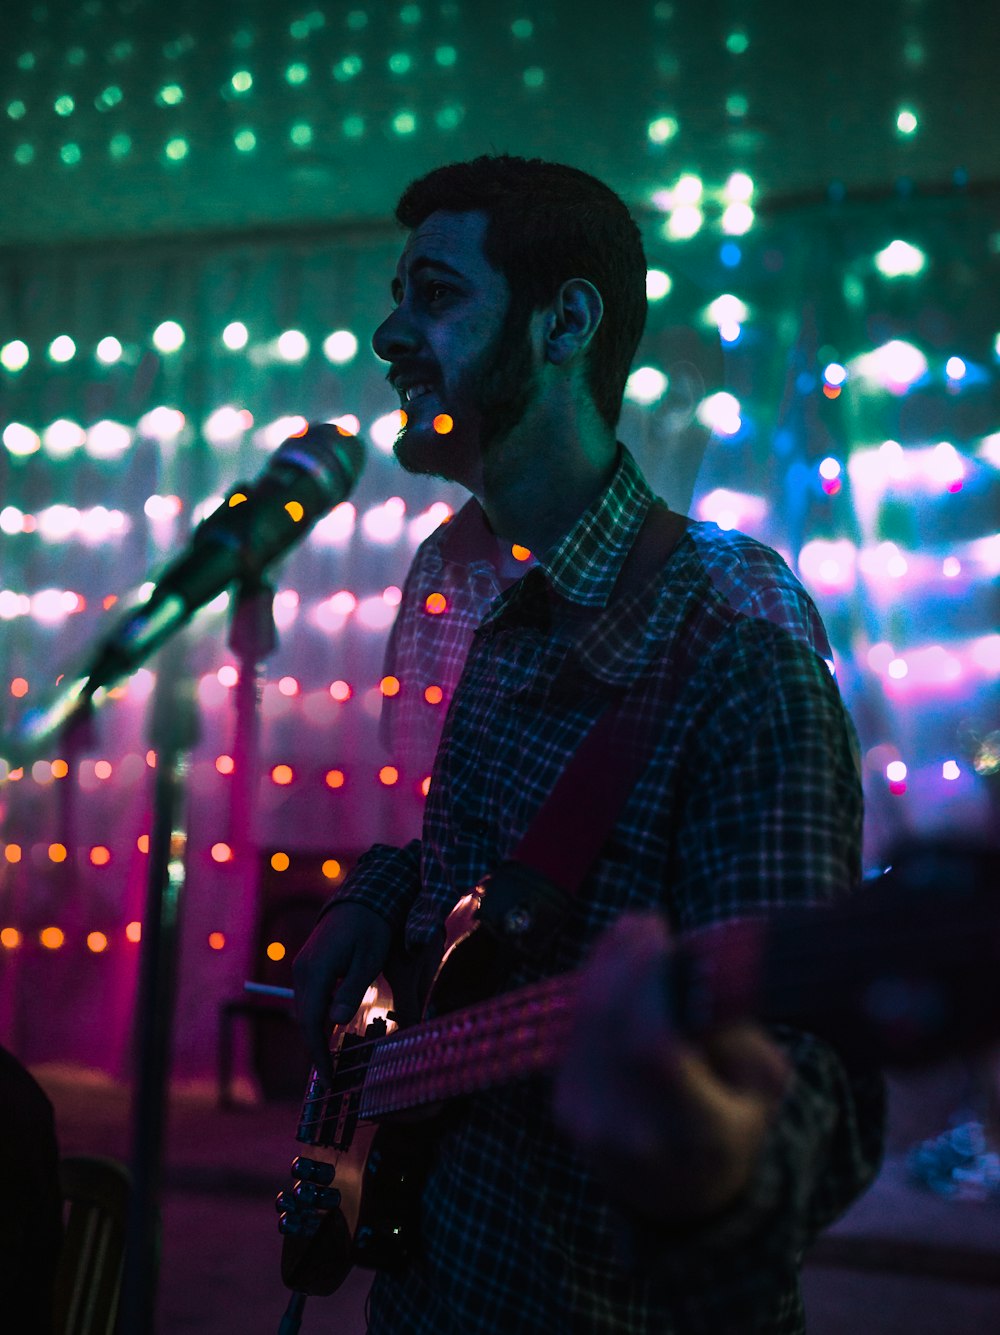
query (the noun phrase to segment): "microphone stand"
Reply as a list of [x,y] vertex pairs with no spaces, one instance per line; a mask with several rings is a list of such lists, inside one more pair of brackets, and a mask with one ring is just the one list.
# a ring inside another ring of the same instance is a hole
[[163,649],[158,666],[148,739],[156,754],[154,797],[145,911],[143,915],[134,1043],[136,1070],[131,1110],[131,1154],[132,1184],[127,1219],[127,1239],[119,1330],[122,1335],[149,1335],[153,1331],[159,1242],[159,1205],[162,1181],[165,1120],[168,1092],[183,892],[186,880],[187,808],[186,779],[190,754],[199,736],[193,684],[186,668],[186,647],[178,635]]
[[[227,641],[237,660],[239,676],[234,691],[235,719],[232,753],[234,762],[229,817],[229,843],[238,861],[245,869],[241,879],[242,893],[256,909],[259,903],[260,870],[254,833],[256,796],[259,780],[259,704],[261,696],[261,666],[278,644],[273,612],[274,587],[258,577],[242,579],[233,592],[233,608]],[[254,934],[241,939],[244,957],[240,978],[252,977]]]
[[[168,1100],[186,854],[186,779],[190,753],[199,738],[194,686],[186,669],[183,637],[176,637],[162,650],[153,703],[150,743],[157,753],[154,813],[146,904],[142,930],[136,1030],[136,1079],[131,1118],[132,1174],[120,1335],[147,1335],[154,1330],[160,1210],[165,1142],[165,1114]],[[277,644],[272,608],[274,589],[263,579],[240,580],[234,591],[228,643],[239,660],[234,745],[234,785],[230,816],[230,839],[235,851],[244,854],[251,879],[247,888],[256,894],[258,861],[252,856],[253,798],[257,783],[259,667]]]

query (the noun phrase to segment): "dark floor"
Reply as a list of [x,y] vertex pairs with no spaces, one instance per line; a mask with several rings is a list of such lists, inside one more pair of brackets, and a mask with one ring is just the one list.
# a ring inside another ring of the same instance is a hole
[[[810,1335],[958,1335],[1000,1332],[1000,1203],[951,1202],[914,1186],[907,1179],[903,1153],[914,1141],[941,1131],[959,1103],[965,1083],[961,1070],[942,1070],[892,1086],[890,1152],[883,1173],[869,1194],[821,1241],[804,1277]],[[163,1248],[157,1335],[275,1335],[287,1299],[278,1274],[279,1241],[272,1202],[296,1151],[293,1135],[297,1109],[292,1103],[258,1104],[223,1113],[215,1106],[214,1091],[178,1091],[172,1100],[163,1217]],[[63,1152],[126,1155],[127,1092],[105,1079],[76,1069],[48,1067],[35,1071],[55,1103]],[[357,1271],[335,1297],[309,1300],[301,1335],[361,1335],[367,1276]]]

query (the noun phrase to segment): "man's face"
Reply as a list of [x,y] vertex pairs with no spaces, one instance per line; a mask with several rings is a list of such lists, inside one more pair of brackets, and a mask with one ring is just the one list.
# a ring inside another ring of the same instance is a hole
[[504,277],[488,263],[482,248],[488,221],[483,213],[436,212],[410,234],[391,285],[396,307],[372,336],[375,354],[391,364],[389,378],[399,392],[406,423],[395,443],[395,454],[405,469],[457,481],[481,495],[483,463],[491,445],[507,436],[523,417],[533,397],[536,379],[525,319],[510,310],[510,290]]

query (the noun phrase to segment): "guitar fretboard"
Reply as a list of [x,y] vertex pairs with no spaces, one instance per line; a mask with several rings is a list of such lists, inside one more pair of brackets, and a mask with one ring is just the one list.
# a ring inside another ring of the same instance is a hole
[[392,1034],[378,1043],[367,1068],[357,1113],[365,1121],[400,1111],[481,1091],[549,1068],[562,1050],[576,993],[577,976],[569,975],[550,979],[459,1012],[446,1014]]

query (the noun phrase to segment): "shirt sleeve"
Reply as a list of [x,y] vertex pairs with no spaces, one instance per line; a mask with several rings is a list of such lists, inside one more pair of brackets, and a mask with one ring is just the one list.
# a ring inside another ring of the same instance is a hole
[[408,911],[420,888],[421,840],[414,839],[402,847],[376,843],[360,857],[341,885],[323,907],[323,914],[338,903],[360,903],[380,914],[396,931],[402,931]]
[[[862,799],[854,732],[826,662],[807,645],[774,623],[746,618],[736,623],[717,662],[701,665],[703,711],[687,772],[686,796],[677,826],[678,857],[671,892],[672,916],[680,933],[739,917],[828,904],[852,892],[859,882]],[[702,1305],[720,1256],[725,1255],[726,1275],[756,1294],[771,1281],[777,1292],[809,1243],[872,1182],[881,1160],[884,1122],[884,1089],[881,1074],[851,1061],[818,1036],[776,1024],[771,1034],[790,1058],[789,1084],[747,1192],[725,1215],[683,1232],[658,1230],[650,1221],[633,1220],[626,1230],[629,1252],[641,1263],[667,1264],[685,1291],[697,1290]]]

